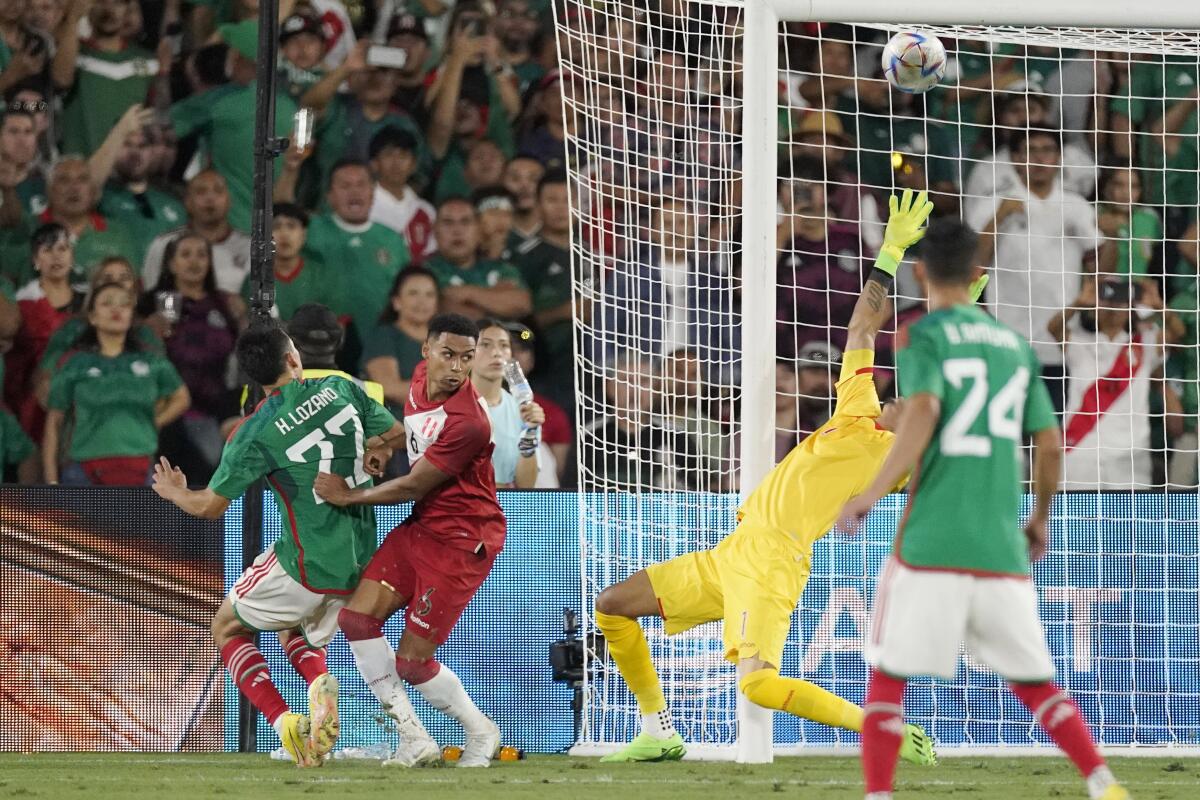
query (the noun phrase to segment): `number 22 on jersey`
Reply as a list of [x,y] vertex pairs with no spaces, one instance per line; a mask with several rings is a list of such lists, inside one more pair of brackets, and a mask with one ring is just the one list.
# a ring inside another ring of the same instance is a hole
[[[325,422],[323,426],[312,431],[287,449],[286,454],[290,462],[302,464],[311,463],[307,456],[310,450],[316,449],[319,457],[318,472],[331,472],[332,460],[336,457],[353,457],[352,476],[345,479],[352,489],[371,480],[363,469],[364,449],[364,429],[357,411],[353,406],[345,406]],[[339,439],[344,440],[348,433],[353,433],[353,453],[338,453]],[[325,501],[313,492],[315,503],[322,505]],[[351,425],[350,432],[345,429],[348,421]]]

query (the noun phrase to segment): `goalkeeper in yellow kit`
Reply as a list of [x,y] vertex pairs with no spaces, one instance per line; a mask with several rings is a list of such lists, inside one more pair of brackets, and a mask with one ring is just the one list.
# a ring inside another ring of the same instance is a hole
[[[899,200],[893,195],[883,246],[852,313],[833,417],[791,451],[739,508],[737,529],[713,549],[690,553],[649,567],[602,591],[595,602],[595,622],[606,638],[609,652],[638,702],[643,729],[633,742],[604,761],[660,761],[682,759],[686,746],[674,728],[638,617],[662,616],[667,634],[676,634],[708,621],[723,620],[726,658],[737,663],[740,688],[751,702],[825,724],[861,733],[863,709],[807,681],[780,676],[778,669],[791,618],[809,576],[813,543],[832,528],[842,504],[865,489],[888,454],[894,438],[892,428],[898,416],[897,402],[881,409],[872,377],[875,336],[889,311],[888,293],[905,250],[923,237],[923,225],[933,207],[924,193],[905,192]],[[921,727],[909,724],[900,757],[919,764],[936,764],[932,742]]]

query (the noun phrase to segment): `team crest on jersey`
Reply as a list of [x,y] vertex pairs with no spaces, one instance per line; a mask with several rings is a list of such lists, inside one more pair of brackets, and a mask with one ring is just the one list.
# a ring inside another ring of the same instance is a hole
[[131,370],[135,376],[142,377],[147,377],[150,373],[150,367],[146,362],[139,360],[132,362]]
[[384,248],[379,248],[376,253],[376,259],[380,266],[385,266],[389,263],[390,255],[388,251]]
[[406,431],[410,464],[422,457],[424,453],[437,439],[446,424],[447,415],[443,407],[439,407],[429,411],[406,415],[404,421]]

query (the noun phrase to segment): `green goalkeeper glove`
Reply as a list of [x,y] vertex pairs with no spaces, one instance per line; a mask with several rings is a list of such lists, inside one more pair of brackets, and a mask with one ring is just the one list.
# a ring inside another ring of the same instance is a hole
[[924,190],[914,196],[912,189],[906,189],[900,199],[893,195],[889,199],[889,207],[890,211],[882,246],[875,262],[875,267],[889,275],[894,276],[907,248],[919,241],[925,233],[923,226],[934,207]]
[[985,273],[970,284],[969,289],[970,296],[972,303],[977,303],[984,290],[988,284],[989,280],[989,276]]

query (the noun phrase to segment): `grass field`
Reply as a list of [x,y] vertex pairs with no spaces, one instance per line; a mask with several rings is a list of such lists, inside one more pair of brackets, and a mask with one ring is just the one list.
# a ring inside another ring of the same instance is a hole
[[[0,797],[177,800],[220,798],[393,798],[470,800],[494,797],[569,800],[681,800],[685,798],[728,798],[779,793],[792,798],[846,800],[862,798],[858,762],[850,758],[784,758],[765,766],[689,762],[657,765],[600,765],[596,760],[551,756],[533,757],[521,762],[496,764],[489,770],[424,769],[408,770],[381,767],[374,761],[334,761],[322,769],[301,771],[291,765],[255,755],[4,754],[0,756]],[[1087,798],[1083,784],[1064,760],[1041,758],[949,758],[936,768],[923,769],[901,765],[897,798],[968,798],[972,800],[1031,800],[1035,798]],[[1117,758],[1111,766],[1138,800],[1182,800],[1200,797],[1200,762],[1166,758]]]

